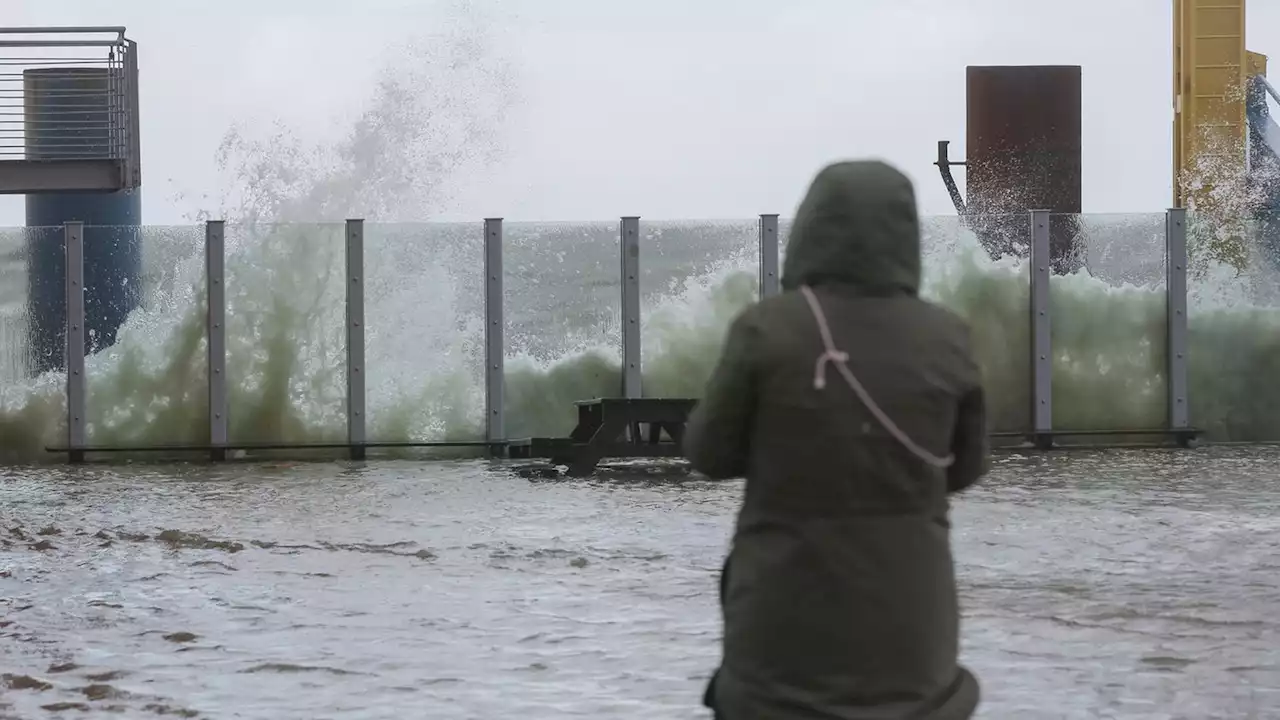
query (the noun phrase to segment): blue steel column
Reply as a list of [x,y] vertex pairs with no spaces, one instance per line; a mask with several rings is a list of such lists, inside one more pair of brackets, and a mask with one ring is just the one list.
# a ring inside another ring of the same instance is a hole
[[[75,220],[84,223],[85,352],[90,354],[114,344],[119,327],[141,300],[140,189],[110,193],[76,192],[31,194],[26,196],[26,223],[28,227],[51,227]],[[111,95],[113,69],[92,67],[55,67],[24,71],[26,157],[31,160],[108,158],[113,154],[109,129],[114,108]],[[66,254],[60,234],[39,233],[28,245],[29,349],[34,374],[63,368],[66,305],[63,287]]]

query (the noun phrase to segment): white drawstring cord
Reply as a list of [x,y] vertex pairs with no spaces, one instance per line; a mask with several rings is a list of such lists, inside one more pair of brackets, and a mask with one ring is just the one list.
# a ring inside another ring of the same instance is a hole
[[815,389],[824,390],[826,386],[825,370],[826,364],[830,362],[835,365],[850,387],[885,430],[914,455],[930,466],[941,468],[949,467],[955,462],[954,455],[939,457],[919,446],[888,417],[873,399],[848,367],[849,354],[836,348],[823,310],[814,292],[807,286],[801,286],[800,290],[805,297],[817,323],[825,350],[817,359],[813,384]]

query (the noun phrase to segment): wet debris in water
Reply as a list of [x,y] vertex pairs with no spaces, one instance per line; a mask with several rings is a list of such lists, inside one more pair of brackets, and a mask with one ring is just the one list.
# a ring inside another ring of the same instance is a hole
[[186,718],[194,718],[199,717],[199,713],[193,710],[182,708],[177,708],[157,703],[150,703],[143,706],[143,710],[157,715],[166,716],[170,715],[172,716]]
[[124,694],[122,692],[110,685],[102,683],[95,683],[78,689],[88,699],[94,701],[120,697]]
[[155,538],[160,541],[175,548],[221,550],[231,553],[241,552],[244,548],[244,544],[238,542],[222,541],[213,540],[198,534],[185,532],[177,530],[164,530]]
[[260,664],[237,672],[241,674],[251,674],[269,672],[285,674],[317,672],[343,676],[360,676],[367,675],[367,673],[326,666],[314,666],[289,663],[272,663]]
[[225,563],[209,560],[211,561],[199,561],[190,563],[190,567],[205,567],[216,568],[230,572],[234,572],[238,569]]
[[193,642],[198,639],[197,635],[193,633],[184,631],[180,631],[164,635],[162,639],[175,643],[186,643]]
[[43,709],[52,712],[63,712],[71,710],[76,710],[86,712],[90,710],[90,706],[84,703],[74,702],[60,702],[40,706]]
[[[416,543],[405,541],[384,544],[362,543],[337,543],[325,542],[288,544],[259,540],[251,540],[244,543],[232,540],[218,540],[198,533],[174,529],[166,529],[153,536],[116,529],[112,530],[102,529],[92,533],[77,530],[73,534],[101,541],[95,546],[102,549],[114,547],[115,542],[158,542],[173,550],[209,550],[238,553],[250,546],[268,550],[322,550],[391,555],[429,561],[438,559],[437,553],[427,548],[413,549]],[[27,548],[38,551],[58,550],[48,538],[65,535],[67,531],[52,525],[30,534],[19,527],[9,528],[7,535],[27,544]],[[200,562],[200,566],[220,566],[229,571],[236,569],[229,566]],[[7,537],[0,537],[0,543],[10,547],[13,543]]]
[[29,690],[44,691],[53,687],[52,684],[34,677],[27,675],[6,674],[0,675],[0,680],[6,688],[13,690]]
[[[69,688],[71,692],[81,694],[86,701],[64,701],[40,705],[41,709],[51,713],[104,711],[111,713],[124,713],[131,717],[138,717],[137,710],[117,703],[121,701],[147,702],[140,709],[148,715],[194,718],[200,717],[200,713],[189,709],[164,703],[161,698],[138,696],[108,684],[129,674],[121,670],[109,670],[84,675],[90,684]],[[30,690],[42,692],[53,688],[53,684],[28,675],[0,674],[0,696],[4,690]],[[52,664],[46,672],[57,674],[81,669],[80,665],[70,662]],[[116,701],[116,704],[96,704],[103,701]],[[174,633],[195,638],[192,633]],[[0,702],[0,711],[5,708]],[[0,718],[8,717],[0,713]]]

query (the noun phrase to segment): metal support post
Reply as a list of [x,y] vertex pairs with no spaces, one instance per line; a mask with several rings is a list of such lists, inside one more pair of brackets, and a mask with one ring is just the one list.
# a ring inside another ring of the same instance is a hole
[[[1165,230],[1166,236],[1167,348],[1167,375],[1169,426],[1172,431],[1186,431],[1190,429],[1188,394],[1188,366],[1187,362],[1188,336],[1187,239],[1186,210],[1179,208],[1167,209]],[[1183,433],[1176,436],[1180,445],[1187,446],[1191,441],[1191,435]]]
[[207,369],[210,456],[213,461],[225,460],[228,440],[228,406],[226,368],[226,349],[225,244],[225,221],[206,221],[205,255],[206,265],[206,306]]
[[777,294],[779,290],[779,245],[778,228],[779,214],[761,214],[759,221],[759,297],[763,299]]
[[621,218],[620,229],[621,269],[621,318],[623,381],[622,393],[625,398],[642,398],[639,269],[640,258],[639,235],[639,217],[629,216]]
[[1052,350],[1050,296],[1051,263],[1050,228],[1050,210],[1032,210],[1031,216],[1030,300],[1031,323],[1032,381],[1031,386],[1033,435],[1036,446],[1047,450],[1053,445],[1052,398]]
[[68,460],[73,463],[84,461],[86,439],[85,315],[83,223],[79,221],[64,222],[65,259],[66,325],[65,339],[66,357],[67,444],[69,451]]
[[[503,243],[503,220],[499,218],[489,218],[484,221],[485,312],[486,414],[486,440],[495,443],[505,440],[504,369],[505,344],[504,339]],[[496,456],[502,455],[504,449],[495,444],[489,447],[489,455]]]
[[362,219],[347,219],[346,224],[345,242],[346,256],[346,281],[347,421],[349,452],[352,460],[363,460],[366,456],[366,406],[364,300],[364,224]]

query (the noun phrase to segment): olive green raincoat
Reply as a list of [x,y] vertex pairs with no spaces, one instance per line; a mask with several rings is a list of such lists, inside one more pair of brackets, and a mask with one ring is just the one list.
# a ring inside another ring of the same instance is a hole
[[[957,662],[959,611],[949,535],[948,495],[972,485],[987,468],[984,402],[979,370],[970,352],[967,327],[957,316],[918,297],[921,269],[919,224],[911,182],[880,161],[830,165],[818,175],[797,212],[784,263],[781,294],[745,309],[730,326],[720,361],[686,429],[685,448],[693,467],[711,478],[746,477],[745,493],[721,587],[724,624],[723,660],[705,698],[723,720],[963,719],[971,716],[978,702],[978,682]],[[835,365],[842,359],[905,442],[860,399]],[[811,288],[839,352],[826,354],[816,315],[801,288]]]

